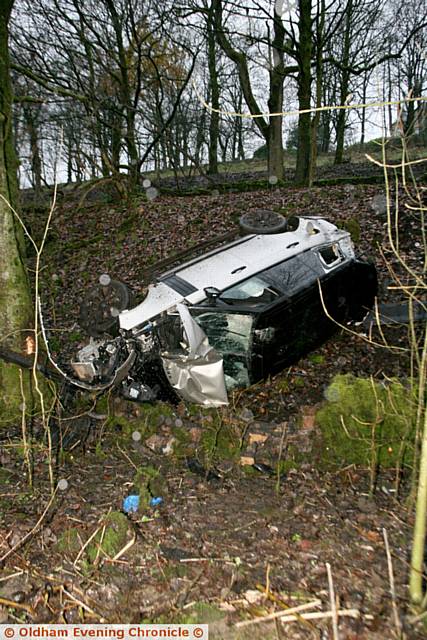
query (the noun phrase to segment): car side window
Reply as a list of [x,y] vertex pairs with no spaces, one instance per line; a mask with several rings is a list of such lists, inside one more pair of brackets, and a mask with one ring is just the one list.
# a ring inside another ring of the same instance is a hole
[[319,255],[322,262],[326,267],[330,268],[339,264],[344,259],[339,249],[337,244],[333,244],[319,249]]
[[316,255],[311,251],[307,251],[270,268],[265,273],[275,281],[283,292],[287,295],[291,295],[297,291],[313,283],[321,274],[321,269]]
[[234,303],[264,304],[268,304],[275,301],[278,298],[279,294],[270,284],[259,276],[254,276],[226,290],[220,295],[220,299],[230,304]]

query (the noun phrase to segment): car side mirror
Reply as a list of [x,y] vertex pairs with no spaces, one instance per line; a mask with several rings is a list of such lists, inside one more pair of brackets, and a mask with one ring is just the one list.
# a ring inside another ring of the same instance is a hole
[[213,304],[216,304],[216,302],[220,294],[220,290],[215,287],[206,287],[205,289],[204,287],[204,292],[209,301],[213,302]]

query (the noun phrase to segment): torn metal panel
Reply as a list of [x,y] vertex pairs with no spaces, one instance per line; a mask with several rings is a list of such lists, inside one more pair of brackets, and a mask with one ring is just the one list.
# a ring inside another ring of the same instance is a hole
[[183,399],[207,406],[219,406],[228,404],[228,400],[224,376],[223,359],[210,344],[205,333],[192,317],[186,305],[178,304],[177,308],[187,343],[186,353],[162,353],[162,361],[165,373],[172,387]]
[[228,404],[228,398],[225,384],[223,368],[223,359],[212,348],[204,357],[194,357],[182,355],[165,355],[161,357],[167,378],[173,388],[183,399],[200,405],[216,407]]

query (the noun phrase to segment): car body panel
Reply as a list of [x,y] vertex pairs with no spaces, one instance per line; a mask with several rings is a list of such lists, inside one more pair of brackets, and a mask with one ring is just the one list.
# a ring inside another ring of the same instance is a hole
[[220,406],[228,404],[228,400],[223,367],[223,358],[213,347],[199,324],[194,320],[186,306],[178,303],[177,308],[186,342],[185,351],[165,352],[161,355],[164,371],[169,382],[178,395],[185,400],[207,406]]
[[136,328],[165,311],[184,300],[183,296],[165,284],[161,282],[149,287],[146,297],[143,302],[132,309],[123,311],[119,316],[120,329],[130,330]]
[[[156,284],[150,285],[145,299],[133,309],[123,311],[119,316],[120,337],[116,346],[124,359],[129,351],[137,353],[134,370],[122,385],[133,398],[147,397],[147,391],[158,383],[186,400],[207,406],[220,406],[228,402],[227,390],[248,386],[294,362],[333,333],[338,325],[351,319],[360,320],[373,305],[377,289],[377,281],[375,267],[356,258],[349,233],[322,219],[300,217],[297,230],[269,235],[251,235],[209,252],[161,275]],[[108,370],[108,342],[106,347],[99,347],[100,357],[90,364],[91,375]]]
[[301,218],[299,228],[295,231],[289,231],[272,235],[253,235],[236,242],[231,243],[221,249],[185,264],[160,276],[160,283],[174,274],[197,289],[184,297],[189,304],[197,304],[205,298],[204,290],[206,286],[216,287],[221,291],[269,267],[301,252],[331,241],[338,242],[344,241],[350,235],[346,232],[338,229],[328,221],[306,218]]

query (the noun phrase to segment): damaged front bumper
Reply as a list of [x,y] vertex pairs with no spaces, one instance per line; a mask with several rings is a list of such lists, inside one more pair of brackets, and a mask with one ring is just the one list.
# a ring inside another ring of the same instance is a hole
[[[192,317],[188,309],[184,304],[178,303],[175,307],[176,311],[170,315],[179,318],[179,322],[174,324],[179,328],[169,332],[169,336],[173,336],[167,349],[162,349],[160,340],[148,333],[156,332],[156,323],[151,323],[146,332],[144,327],[138,332],[140,336],[130,340],[122,336],[108,342],[93,341],[78,352],[76,362],[70,363],[76,375],[82,382],[93,385],[94,390],[101,387],[118,387],[126,398],[138,401],[152,401],[157,394],[154,388],[163,382],[172,388],[176,395],[187,401],[205,406],[216,407],[228,404],[222,356],[211,346],[205,333]],[[158,375],[160,361],[164,376]]]

